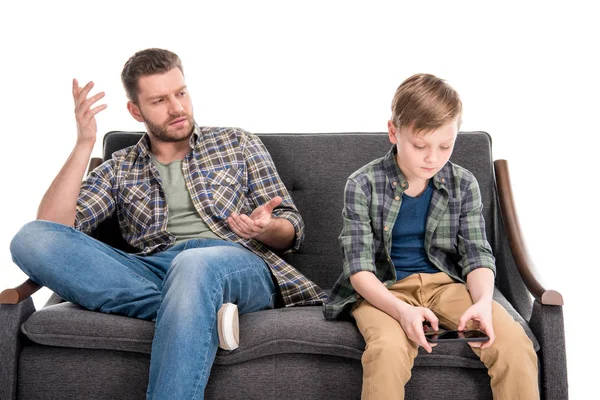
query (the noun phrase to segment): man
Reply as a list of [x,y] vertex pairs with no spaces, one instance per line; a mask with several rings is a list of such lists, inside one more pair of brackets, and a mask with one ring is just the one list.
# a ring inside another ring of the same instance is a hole
[[[74,79],[73,88],[77,126],[77,139],[74,150],[42,199],[37,220],[24,226],[10,244],[14,262],[35,281],[50,288],[62,297],[89,309],[156,321],[147,397],[161,399],[202,398],[218,345],[217,313],[223,304],[236,303],[242,313],[272,308],[278,295],[286,306],[321,303],[326,296],[318,287],[280,258],[275,252],[298,248],[303,238],[303,222],[266,149],[257,137],[239,129],[199,127],[195,125],[192,106],[179,57],[168,50],[148,49],[134,54],[123,67],[122,79],[129,101],[126,107],[134,119],[145,124],[147,132],[137,144],[117,152],[81,182],[96,139],[96,117],[107,105],[94,105],[105,96],[102,92],[89,97],[93,82],[81,87]],[[123,238],[139,252],[129,254],[106,245],[87,235],[113,213],[117,214]],[[220,313],[222,321],[237,326],[236,315],[229,306]],[[222,335],[222,348],[236,347],[235,336]]]

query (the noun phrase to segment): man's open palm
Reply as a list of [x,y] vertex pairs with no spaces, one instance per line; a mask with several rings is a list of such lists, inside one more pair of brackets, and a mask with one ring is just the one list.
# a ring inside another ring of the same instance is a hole
[[272,219],[272,212],[277,206],[281,204],[282,200],[281,196],[277,196],[255,209],[250,216],[243,214],[232,213],[227,222],[233,231],[239,236],[248,239],[255,238],[265,232],[270,226]]

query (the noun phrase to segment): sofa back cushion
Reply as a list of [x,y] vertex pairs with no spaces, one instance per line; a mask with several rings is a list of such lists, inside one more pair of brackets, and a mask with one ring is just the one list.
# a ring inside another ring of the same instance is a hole
[[[387,133],[332,133],[314,134],[258,134],[270,153],[284,183],[288,189],[305,221],[305,240],[298,252],[284,255],[285,259],[324,289],[330,289],[342,271],[342,255],[337,238],[341,229],[344,186],[349,175],[362,166],[375,159],[383,156],[391,147]],[[492,234],[495,220],[495,191],[490,136],[482,132],[459,133],[451,160],[473,172],[479,182],[482,194],[488,239],[493,242]],[[109,158],[113,152],[137,142],[142,133],[122,132],[109,132],[104,138],[104,159]],[[105,222],[99,229],[99,238],[112,245],[123,248],[124,244],[118,231],[118,225],[113,220]]]

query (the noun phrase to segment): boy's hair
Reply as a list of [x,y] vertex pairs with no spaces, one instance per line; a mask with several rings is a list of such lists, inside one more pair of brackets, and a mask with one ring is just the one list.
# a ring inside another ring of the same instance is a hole
[[452,121],[457,120],[460,127],[462,112],[462,103],[458,94],[447,82],[433,75],[420,73],[412,76],[405,80],[396,91],[392,103],[392,122],[397,129],[412,127],[415,133],[425,133],[430,132]]
[[183,69],[180,58],[174,53],[167,50],[155,48],[148,49],[136,52],[124,65],[121,75],[121,79],[127,95],[128,99],[138,105],[139,85],[138,87],[139,78],[145,76],[155,74],[159,74],[167,72],[174,68],[179,68],[183,75]]

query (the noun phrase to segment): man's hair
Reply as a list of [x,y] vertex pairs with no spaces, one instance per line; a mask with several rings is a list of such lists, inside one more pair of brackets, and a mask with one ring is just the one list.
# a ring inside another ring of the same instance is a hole
[[396,91],[392,103],[392,122],[397,129],[412,127],[414,132],[430,132],[457,119],[460,127],[462,112],[462,103],[458,94],[447,82],[431,74],[415,74],[404,81]]
[[121,79],[127,95],[128,99],[138,105],[139,85],[139,78],[144,76],[164,73],[169,71],[174,68],[179,68],[183,75],[183,69],[180,58],[174,53],[167,50],[155,48],[149,48],[135,53],[124,65],[121,75]]

